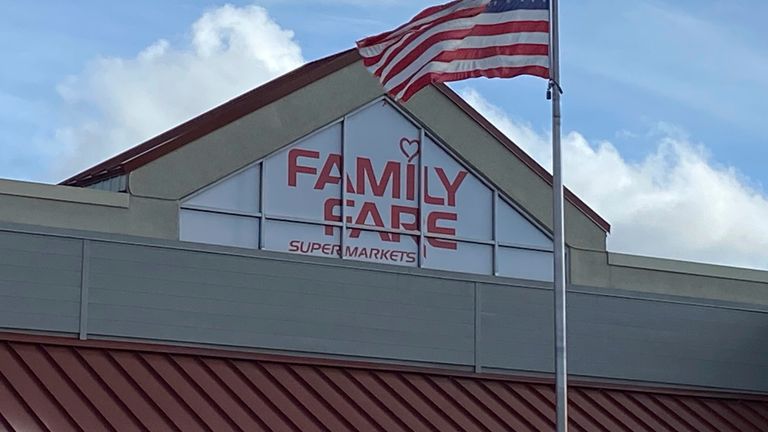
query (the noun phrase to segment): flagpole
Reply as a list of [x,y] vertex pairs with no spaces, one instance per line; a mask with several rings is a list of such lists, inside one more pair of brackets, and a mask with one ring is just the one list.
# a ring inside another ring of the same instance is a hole
[[566,326],[566,291],[564,225],[564,205],[561,148],[561,104],[559,60],[559,33],[558,0],[550,0],[551,41],[550,46],[550,88],[552,96],[552,135],[553,157],[554,263],[554,297],[555,329],[555,355],[557,432],[568,432],[568,403],[567,396],[568,392]]

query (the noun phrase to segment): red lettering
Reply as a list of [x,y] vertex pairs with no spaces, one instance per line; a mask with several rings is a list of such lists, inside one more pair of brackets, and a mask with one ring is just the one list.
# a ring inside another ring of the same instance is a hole
[[301,242],[297,240],[294,240],[289,242],[289,252],[298,252],[299,250],[299,246],[301,243]]
[[[331,154],[327,159],[314,186],[314,189],[319,190],[323,190],[327,184],[341,184],[341,171],[342,162],[341,155],[337,154]],[[334,169],[338,172],[338,175],[333,175]]]
[[297,179],[298,173],[302,173],[316,175],[317,173],[316,167],[302,166],[298,165],[298,158],[303,157],[315,159],[319,159],[320,154],[316,151],[301,149],[297,148],[289,151],[288,158],[288,180],[289,186],[295,187],[297,184]]
[[417,188],[416,179],[416,171],[417,167],[413,164],[408,164],[406,168],[406,200],[412,201],[416,199],[416,192]]
[[436,172],[448,195],[448,205],[454,207],[455,207],[456,203],[456,193],[464,180],[468,173],[465,171],[459,171],[455,179],[451,182],[449,181],[445,172],[442,168],[435,168]]
[[[330,222],[341,222],[342,218],[340,214],[338,215],[334,214],[334,209],[341,206],[341,200],[337,198],[330,198],[325,201],[324,206],[324,220]],[[333,236],[334,232],[334,226],[325,226],[324,229],[326,235]]]
[[299,241],[297,242],[298,248],[298,252],[303,253],[310,253],[311,249],[312,243],[307,243],[303,241]]
[[[392,205],[391,210],[391,220],[392,228],[396,230],[402,229],[415,231],[418,230],[418,208],[396,205]],[[413,218],[411,222],[405,222],[400,219],[403,214],[409,215]],[[393,242],[399,242],[401,235],[394,233],[390,235]]]
[[354,188],[354,185],[350,178],[348,174],[346,176],[346,189],[347,193],[357,194]]
[[[427,232],[433,234],[440,234],[444,235],[455,236],[456,230],[452,227],[442,227],[438,226],[438,220],[457,221],[457,213],[439,212],[436,211],[429,214],[427,218]],[[432,238],[428,238],[427,240],[430,245],[437,248],[456,250],[457,246],[456,242],[447,240]]]
[[426,204],[439,205],[444,205],[445,203],[444,199],[437,197],[430,196],[428,187],[429,183],[429,168],[424,166],[424,201]]
[[353,247],[347,246],[345,249],[345,256],[352,257],[357,257],[359,254],[359,249],[357,246]]
[[[367,221],[369,214],[373,220],[373,226],[384,228],[384,222],[375,204],[371,202],[365,202],[362,207],[355,221],[355,225],[369,225]],[[378,232],[382,241],[392,241],[389,234],[385,232]],[[354,231],[358,231],[354,238],[360,237],[359,236],[359,230],[353,229],[349,237],[353,237]]]
[[357,160],[356,184],[357,194],[366,194],[366,178],[374,195],[378,197],[383,197],[387,187],[391,181],[392,184],[392,198],[399,199],[401,191],[400,174],[400,163],[393,161],[387,162],[380,181],[377,181],[371,160],[367,158],[358,157]]

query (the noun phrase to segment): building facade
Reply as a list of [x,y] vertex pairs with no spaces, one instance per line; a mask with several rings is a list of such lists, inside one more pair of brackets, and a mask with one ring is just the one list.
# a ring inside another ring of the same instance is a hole
[[[10,430],[413,430],[550,430],[554,428],[551,176],[446,86],[431,86],[403,105],[388,99],[351,50],[308,64],[54,186],[0,180],[0,425]],[[611,226],[571,192],[567,193],[566,216],[571,422],[573,430],[735,430],[768,431],[768,273],[756,271],[609,253],[604,243]]]

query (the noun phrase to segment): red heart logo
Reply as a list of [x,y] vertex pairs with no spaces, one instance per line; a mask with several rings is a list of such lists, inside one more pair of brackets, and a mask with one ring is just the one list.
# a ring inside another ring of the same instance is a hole
[[420,143],[418,139],[411,140],[407,138],[402,138],[399,145],[402,153],[407,157],[409,163],[413,161],[420,153]]

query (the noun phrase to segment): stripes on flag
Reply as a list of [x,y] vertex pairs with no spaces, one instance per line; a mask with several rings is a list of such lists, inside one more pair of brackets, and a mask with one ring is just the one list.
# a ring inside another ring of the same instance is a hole
[[424,10],[407,23],[392,31],[358,41],[357,45],[365,66],[378,78],[388,93],[397,100],[406,101],[414,94],[431,83],[453,81],[476,77],[508,78],[520,75],[530,75],[549,78],[549,0],[458,0]]

